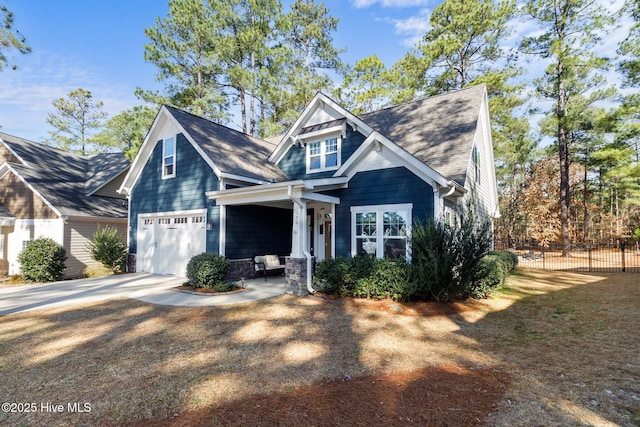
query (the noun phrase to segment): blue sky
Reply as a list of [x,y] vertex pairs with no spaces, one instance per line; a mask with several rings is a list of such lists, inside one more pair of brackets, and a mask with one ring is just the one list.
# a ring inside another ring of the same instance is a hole
[[[51,102],[80,87],[91,91],[95,100],[104,101],[104,110],[111,116],[140,103],[133,94],[137,86],[147,89],[161,89],[155,80],[156,68],[144,61],[144,44],[148,42],[143,29],[152,26],[158,17],[164,18],[168,12],[167,0],[0,0],[15,16],[15,25],[26,38],[33,51],[28,55],[12,54],[12,59],[19,67],[17,71],[6,69],[0,73],[0,131],[39,142],[53,129],[46,123],[47,114],[54,111]],[[323,0],[331,15],[341,19],[334,40],[335,47],[347,49],[342,59],[351,65],[358,59],[374,54],[380,56],[387,66],[391,66],[427,31],[430,11],[441,1],[433,0]],[[614,50],[619,36],[607,38],[607,45],[603,49]],[[527,30],[527,24],[519,24],[513,40]],[[285,11],[289,2],[285,0]]]

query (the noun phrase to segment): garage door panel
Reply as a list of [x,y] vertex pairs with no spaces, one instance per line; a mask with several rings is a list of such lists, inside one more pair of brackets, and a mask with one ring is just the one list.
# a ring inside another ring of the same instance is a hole
[[191,257],[206,251],[206,210],[175,213],[159,213],[154,216],[145,215],[139,219],[138,244],[138,261],[140,266],[137,271],[146,271],[158,274],[169,274],[182,277],[186,276],[186,266]]

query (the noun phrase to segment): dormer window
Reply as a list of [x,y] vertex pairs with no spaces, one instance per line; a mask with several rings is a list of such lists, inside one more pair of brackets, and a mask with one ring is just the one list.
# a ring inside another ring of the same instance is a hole
[[340,165],[340,157],[339,155],[341,138],[337,136],[311,142],[307,143],[307,173],[312,173],[338,169]]
[[171,137],[163,140],[163,149],[162,172],[162,179],[175,177],[176,158],[175,157],[175,137]]

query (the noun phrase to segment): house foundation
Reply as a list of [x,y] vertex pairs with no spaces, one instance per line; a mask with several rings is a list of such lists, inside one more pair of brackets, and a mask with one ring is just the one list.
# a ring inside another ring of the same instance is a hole
[[307,258],[300,258],[286,257],[285,267],[286,289],[286,293],[295,295],[300,297],[309,295],[309,291],[307,289]]

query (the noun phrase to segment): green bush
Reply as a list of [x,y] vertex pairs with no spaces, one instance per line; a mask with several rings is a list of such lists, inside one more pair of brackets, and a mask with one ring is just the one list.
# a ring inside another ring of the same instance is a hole
[[467,290],[465,296],[478,299],[482,298],[486,298],[492,294],[496,289],[503,285],[508,273],[506,266],[498,256],[492,255],[488,255],[481,259],[473,281]]
[[518,260],[517,255],[510,251],[500,250],[491,252],[480,260],[479,267],[476,271],[473,281],[466,294],[468,296],[474,298],[485,298],[491,295],[493,292],[504,284],[509,273],[517,266]]
[[412,297],[415,292],[414,282],[410,280],[410,273],[411,267],[403,261],[396,261],[388,259],[379,259],[374,262],[373,268],[369,275],[358,280],[354,292],[355,297],[379,299],[391,298],[395,301],[407,301]]
[[127,256],[128,250],[126,241],[119,236],[116,227],[107,226],[103,228],[98,227],[97,230],[89,241],[88,246],[92,259],[100,263],[113,272],[124,271],[126,266]]
[[197,288],[214,288],[224,286],[226,276],[230,268],[230,261],[224,257],[210,253],[202,253],[191,258],[187,265],[187,273],[188,285]]
[[478,275],[481,259],[490,251],[492,243],[490,221],[478,221],[472,210],[468,209],[458,226],[449,226],[440,221],[431,220],[424,223],[416,222],[412,229],[411,247],[414,285],[416,289],[416,295],[421,299],[449,302],[456,298],[464,297],[469,291]]
[[516,253],[512,251],[506,250],[494,250],[489,253],[489,255],[493,255],[498,257],[507,269],[507,272],[510,272],[517,267],[518,263],[518,257]]
[[378,259],[368,256],[358,256],[351,258],[340,258],[323,260],[317,264],[314,278],[315,288],[325,293],[362,298],[371,298],[378,299],[391,298],[397,301],[408,301],[415,292],[413,283],[410,279],[411,267],[404,262],[385,259]]
[[317,263],[314,278],[315,287],[321,291],[330,294],[339,294],[343,296],[354,296],[358,281],[369,276],[373,270],[376,262],[375,258],[366,255],[347,258],[338,257],[334,259],[327,259]]
[[50,238],[39,238],[28,243],[24,251],[18,255],[18,260],[21,265],[21,273],[22,279],[26,282],[35,282],[40,283],[61,280],[66,269],[65,264],[67,257],[65,248]]
[[338,294],[341,288],[344,284],[344,277],[346,273],[346,260],[341,257],[326,259],[317,263],[314,276],[314,285],[315,289],[328,294]]

